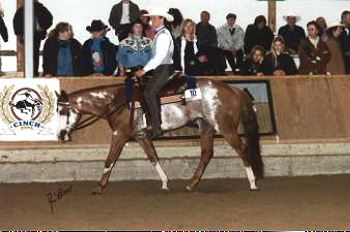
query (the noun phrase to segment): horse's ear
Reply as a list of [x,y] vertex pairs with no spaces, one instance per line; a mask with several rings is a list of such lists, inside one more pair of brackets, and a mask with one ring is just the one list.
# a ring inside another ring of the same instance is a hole
[[[63,90],[61,90],[61,92],[58,96],[59,101],[64,102],[68,102],[68,94]],[[57,96],[57,93],[56,94]]]
[[55,94],[58,100],[60,98],[60,94],[56,91],[55,90]]

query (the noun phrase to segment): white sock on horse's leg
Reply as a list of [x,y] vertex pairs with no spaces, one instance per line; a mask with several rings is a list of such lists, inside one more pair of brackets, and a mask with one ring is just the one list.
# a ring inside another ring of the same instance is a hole
[[251,167],[245,167],[246,174],[250,184],[250,189],[252,190],[256,190],[258,189],[256,185],[256,179]]
[[159,175],[162,182],[162,189],[165,190],[169,190],[168,185],[168,178],[167,176],[158,162],[153,164],[155,168]]

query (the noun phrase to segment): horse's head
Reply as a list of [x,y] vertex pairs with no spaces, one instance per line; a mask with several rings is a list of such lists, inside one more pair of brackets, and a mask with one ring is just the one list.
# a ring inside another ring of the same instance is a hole
[[69,102],[69,97],[67,93],[66,93],[63,89],[59,95],[56,91],[57,99],[57,104],[58,108],[57,109],[59,116],[58,137],[59,141],[63,142],[66,141],[70,141],[71,139],[71,135],[74,130],[74,129],[81,117],[79,114],[78,110]]

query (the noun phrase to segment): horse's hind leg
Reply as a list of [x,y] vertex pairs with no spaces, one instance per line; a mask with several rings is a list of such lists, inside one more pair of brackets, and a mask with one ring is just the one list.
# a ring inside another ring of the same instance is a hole
[[162,182],[162,189],[164,190],[168,190],[168,178],[159,163],[159,158],[156,151],[154,146],[150,139],[146,137],[146,138],[141,139],[137,139],[138,142],[143,149],[147,156],[150,161],[156,170]]
[[129,138],[130,137],[122,133],[118,133],[116,130],[113,134],[112,139],[111,145],[108,156],[105,162],[105,168],[102,175],[101,179],[100,179],[98,188],[93,191],[93,194],[101,194],[103,189],[107,186],[111,172],[116,162],[120,155],[125,144],[128,140]]
[[[256,190],[258,189],[256,185],[256,178],[252,170],[250,160],[246,151],[246,144],[238,135],[236,131],[232,131],[228,132],[229,131],[223,131],[225,132],[221,132],[221,133],[225,138],[227,141],[233,148],[237,153],[242,160],[244,164],[247,177],[249,181],[251,190]],[[229,128],[232,129],[232,128],[233,127]]]
[[190,184],[185,188],[190,191],[194,189],[199,183],[204,172],[211,159],[213,156],[214,137],[215,131],[213,127],[206,122],[205,121],[201,121],[200,128],[200,139],[201,153],[200,162],[194,175]]

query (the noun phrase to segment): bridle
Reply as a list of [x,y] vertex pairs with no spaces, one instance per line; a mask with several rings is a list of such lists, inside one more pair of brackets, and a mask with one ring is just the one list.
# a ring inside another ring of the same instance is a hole
[[[102,118],[101,116],[92,115],[87,118],[83,120],[76,124],[76,125],[73,130],[76,131],[80,130],[89,126],[93,124]],[[67,116],[66,123],[67,128],[69,125],[70,110],[73,108],[69,102],[59,102],[56,104],[66,106],[67,108],[67,113],[65,114],[61,114],[61,112],[60,111],[60,115],[64,115]]]

